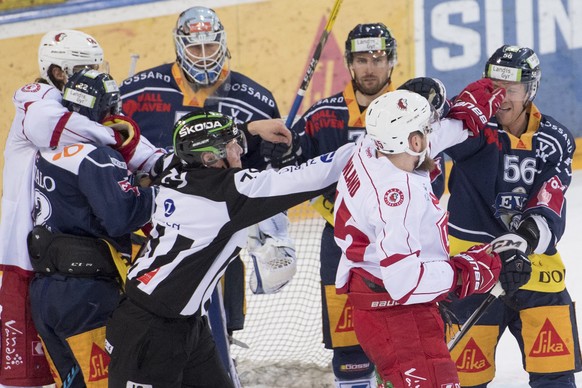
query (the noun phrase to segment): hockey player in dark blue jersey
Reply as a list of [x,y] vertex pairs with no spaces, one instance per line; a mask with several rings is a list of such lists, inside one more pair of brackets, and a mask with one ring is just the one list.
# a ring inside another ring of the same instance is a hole
[[[570,131],[552,117],[541,113],[533,102],[539,87],[541,72],[538,56],[531,48],[505,45],[496,50],[486,63],[483,76],[492,80],[495,87],[506,89],[506,96],[495,116],[480,133],[447,151],[454,161],[449,183],[451,195],[448,205],[451,256],[476,243],[492,243],[504,263],[500,280],[505,292],[452,351],[463,387],[486,387],[495,375],[495,350],[499,339],[507,328],[516,339],[522,352],[523,367],[529,374],[531,387],[575,387],[574,372],[581,369],[580,353],[574,306],[565,285],[565,268],[556,246],[564,232],[566,217],[566,201],[564,195],[571,181],[571,165],[576,143]],[[454,299],[450,307],[462,324],[482,301],[484,296],[473,296],[461,301]]]
[[[154,193],[152,188],[145,189],[132,185],[124,157],[111,147],[83,143],[44,149],[37,153],[34,174],[34,228],[28,238],[28,245],[35,276],[30,286],[30,298],[34,323],[43,342],[57,386],[107,388],[109,359],[105,350],[105,321],[118,303],[127,269],[122,256],[131,254],[130,232],[142,226],[150,219],[153,209]],[[119,111],[119,91],[115,82],[107,74],[85,69],[72,76],[64,88],[63,105],[69,109],[97,121]]]
[[[145,70],[126,79],[121,86],[123,112],[137,122],[144,136],[158,147],[172,147],[173,125],[185,114],[200,107],[222,113],[233,118],[237,124],[269,119],[268,124],[277,129],[290,141],[292,135],[280,119],[280,114],[272,93],[264,87],[241,73],[231,70],[229,62],[230,54],[227,45],[226,32],[218,16],[212,9],[199,6],[186,9],[178,18],[173,34],[177,61]],[[244,273],[242,260],[238,259],[231,264],[225,276],[224,298],[228,332],[242,329],[244,324]],[[242,158],[243,168],[265,169],[267,165],[259,151],[261,139],[248,126],[252,136],[247,135],[248,151]],[[221,347],[224,361],[229,364],[232,375],[236,373],[227,351],[227,335],[217,335],[221,313],[213,308],[210,312],[215,338]],[[213,302],[213,307],[218,308],[219,304]],[[219,294],[213,300],[219,300]]]

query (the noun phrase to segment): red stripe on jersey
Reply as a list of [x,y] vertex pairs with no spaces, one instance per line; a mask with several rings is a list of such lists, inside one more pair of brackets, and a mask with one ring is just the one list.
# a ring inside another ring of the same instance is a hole
[[380,265],[383,267],[387,267],[400,261],[414,255],[414,256],[418,257],[420,253],[419,249],[416,251],[411,253],[405,254],[395,254],[391,255],[380,261]]
[[69,119],[72,113],[73,112],[68,112],[64,114],[63,115],[59,120],[53,131],[50,142],[50,147],[56,147],[59,143],[60,138],[65,128],[65,126]]

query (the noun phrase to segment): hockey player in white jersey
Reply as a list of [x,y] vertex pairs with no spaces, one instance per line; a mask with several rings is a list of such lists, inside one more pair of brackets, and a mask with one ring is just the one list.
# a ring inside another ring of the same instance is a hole
[[335,239],[343,252],[336,278],[337,293],[347,293],[353,308],[354,329],[362,348],[374,364],[385,386],[430,388],[448,386],[460,386],[455,366],[451,359],[443,335],[443,324],[436,302],[443,299],[452,290],[461,297],[489,291],[497,281],[501,266],[499,256],[486,245],[476,246],[450,259],[447,232],[447,214],[432,191],[429,172],[434,162],[430,157],[448,146],[452,134],[441,132],[429,149],[429,135],[438,124],[430,103],[421,95],[405,90],[398,90],[380,96],[369,105],[366,116],[366,134],[361,140],[339,179],[335,204]]
[[138,142],[139,138],[129,125],[117,125],[124,133],[91,121],[86,117],[68,111],[61,103],[61,89],[75,70],[85,67],[97,67],[103,62],[103,50],[93,37],[82,32],[73,30],[59,30],[46,33],[41,40],[38,54],[40,77],[36,82],[26,85],[16,91],[13,98],[16,112],[6,143],[4,154],[3,187],[0,229],[0,269],[2,273],[2,283],[0,295],[3,340],[0,346],[0,383],[4,386],[17,386],[28,387],[49,384],[53,381],[28,310],[28,286],[32,273],[26,243],[26,236],[32,228],[33,192],[32,169],[37,148],[86,142],[112,146],[123,154],[132,170],[149,170],[162,153],[143,138]]

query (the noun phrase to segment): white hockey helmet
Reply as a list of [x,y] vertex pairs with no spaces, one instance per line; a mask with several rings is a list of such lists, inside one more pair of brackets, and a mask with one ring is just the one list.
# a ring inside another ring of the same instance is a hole
[[197,84],[203,86],[208,86],[216,83],[230,55],[227,48],[226,39],[226,32],[214,10],[204,7],[198,6],[187,9],[180,14],[173,32],[177,61],[188,76]]
[[57,30],[46,33],[41,40],[38,52],[38,59],[40,74],[42,78],[53,84],[49,76],[48,72],[50,65],[57,65],[66,73],[68,77],[72,76],[79,66],[88,66],[101,65],[104,56],[102,48],[99,44],[92,36],[77,30]]
[[397,154],[405,152],[411,155],[421,157],[419,164],[424,160],[428,147],[420,152],[415,152],[409,149],[409,134],[419,131],[427,136],[432,130],[432,124],[438,120],[438,116],[430,103],[422,95],[406,90],[396,90],[379,96],[368,106],[366,114],[366,132],[374,141],[377,150],[384,154]]

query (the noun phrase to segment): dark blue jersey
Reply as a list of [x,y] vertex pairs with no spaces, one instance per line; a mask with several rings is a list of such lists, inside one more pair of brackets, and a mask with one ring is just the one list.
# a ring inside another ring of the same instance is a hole
[[532,103],[529,113],[528,129],[518,138],[500,128],[494,118],[479,135],[447,150],[454,162],[449,181],[451,195],[448,206],[450,212],[449,225],[449,234],[461,240],[477,242],[489,242],[500,235],[514,230],[520,220],[530,215],[541,215],[547,222],[553,236],[546,254],[555,254],[555,245],[564,232],[566,203],[564,195],[571,181],[572,176],[571,169],[572,158],[575,150],[575,141],[570,131],[554,119],[539,112]]
[[[272,93],[251,79],[237,72],[231,71],[211,87],[194,90],[183,76],[178,64],[165,64],[141,72],[125,80],[120,87],[124,113],[137,122],[143,135],[155,145],[159,147],[172,147],[172,130],[176,121],[195,107],[202,107],[228,115],[240,124],[262,119],[279,118],[280,114]],[[266,165],[259,152],[260,136],[252,136],[248,140],[248,154],[242,157],[243,167],[263,169]]]
[[69,146],[43,150],[37,153],[34,172],[35,182],[34,203],[34,225],[44,225],[53,232],[71,234],[79,236],[107,238],[118,242],[118,247],[129,248],[129,233],[147,223],[151,216],[153,204],[153,189],[144,189],[133,186],[130,182],[126,165],[118,152],[108,147],[99,147],[89,144],[77,144]]

